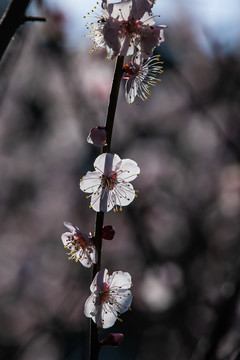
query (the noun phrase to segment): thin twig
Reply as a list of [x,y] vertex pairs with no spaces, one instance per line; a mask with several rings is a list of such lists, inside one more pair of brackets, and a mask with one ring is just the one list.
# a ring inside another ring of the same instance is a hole
[[30,16],[25,16],[24,18],[24,22],[46,22],[46,18],[42,17]]
[[[102,153],[106,153],[110,152],[113,127],[116,109],[119,91],[123,70],[122,72],[124,57],[122,56],[118,56],[115,69],[112,85],[109,102],[107,116],[105,125],[107,133],[107,145],[103,148]],[[99,211],[96,215],[95,230],[94,243],[96,247],[98,254],[98,262],[93,266],[92,279],[93,280],[95,276],[99,271],[101,267],[102,236],[102,229],[104,221],[104,213]],[[100,344],[98,340],[98,330],[96,325],[91,319],[90,332],[90,360],[97,360],[98,358],[100,348]]]

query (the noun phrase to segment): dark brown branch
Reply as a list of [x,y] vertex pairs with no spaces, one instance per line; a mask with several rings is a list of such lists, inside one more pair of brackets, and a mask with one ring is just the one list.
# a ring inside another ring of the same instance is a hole
[[115,114],[117,103],[120,85],[123,74],[122,67],[123,69],[124,56],[118,56],[116,64],[114,76],[112,86],[109,103],[108,107],[108,111],[105,125],[107,133],[107,145],[104,147],[102,152],[105,153],[110,152],[112,133],[114,121]]
[[31,1],[32,0],[12,0],[10,4],[2,18],[0,24],[0,60],[1,60],[10,42],[19,26],[25,22],[25,12]]
[[32,22],[46,22],[46,18],[42,17],[29,16],[25,16],[24,21],[25,22],[29,22],[27,21]]
[[[115,115],[118,97],[120,85],[123,73],[122,68],[123,68],[124,56],[118,56],[115,69],[112,85],[110,96],[106,121],[105,125],[107,133],[107,146],[103,147],[102,153],[106,153],[110,152],[112,133]],[[96,247],[98,254],[98,262],[93,266],[92,279],[94,279],[95,275],[100,271],[101,265],[102,238],[102,229],[104,222],[104,212],[97,212],[95,226],[95,232],[94,243]],[[90,360],[97,360],[98,358],[100,348],[100,344],[98,340],[98,329],[95,323],[91,319],[90,332]]]

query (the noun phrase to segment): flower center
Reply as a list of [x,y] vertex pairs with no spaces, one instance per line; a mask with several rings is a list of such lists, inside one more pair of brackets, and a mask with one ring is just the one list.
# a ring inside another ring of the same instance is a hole
[[108,302],[110,298],[110,289],[108,284],[107,283],[103,283],[102,286],[103,287],[102,291],[100,291],[97,297],[96,304],[97,305],[101,305],[105,302]]
[[117,174],[114,172],[109,175],[107,175],[103,174],[102,177],[101,185],[103,188],[107,188],[106,187],[110,190],[112,190],[117,183]]
[[124,68],[123,66],[123,71],[127,74],[122,78],[127,79],[128,79],[133,76],[133,75],[138,76],[139,72],[140,72],[140,68],[133,67],[133,63],[131,62],[130,61],[130,66],[127,64],[125,64]]
[[132,19],[125,21],[127,20],[122,20],[121,23],[122,31],[124,35],[129,34],[135,36],[141,26],[133,17]]
[[73,246],[75,249],[75,251],[78,251],[80,248],[85,249],[88,245],[86,241],[83,236],[82,236],[79,234],[74,234],[76,235],[69,236],[68,239],[68,243],[70,243],[69,245]]

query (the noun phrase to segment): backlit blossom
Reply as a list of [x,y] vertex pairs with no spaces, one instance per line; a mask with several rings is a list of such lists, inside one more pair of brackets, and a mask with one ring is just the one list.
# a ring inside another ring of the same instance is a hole
[[140,170],[135,161],[128,159],[121,160],[119,156],[115,154],[105,153],[97,157],[94,163],[95,171],[91,172],[89,171],[80,181],[80,189],[85,192],[92,194],[86,197],[91,197],[90,207],[91,207],[96,211],[108,212],[113,208],[116,212],[119,206],[121,211],[121,209],[133,201],[136,195],[133,186],[129,183],[139,175]]
[[90,33],[94,46],[92,50],[106,48],[109,59],[119,55],[125,56],[134,54],[136,48],[141,51],[144,57],[150,57],[154,48],[164,41],[164,36],[163,29],[167,27],[164,25],[155,25],[154,17],[151,11],[154,1],[150,0],[122,0],[121,2],[115,3],[110,3],[107,1],[102,1],[102,12],[99,14],[95,13],[95,9],[88,13],[88,15],[94,15],[98,20],[87,25],[87,27],[91,26],[93,29]]
[[131,304],[132,300],[132,295],[130,289],[132,285],[130,273],[120,271],[116,271],[110,276],[106,268],[97,273],[90,287],[91,295],[86,301],[84,311],[85,315],[93,320],[99,327],[104,328],[108,328],[114,325],[115,321],[119,318],[119,314],[126,312],[129,308]]
[[84,267],[91,267],[91,265],[97,263],[98,255],[95,247],[92,242],[85,233],[81,232],[77,227],[68,222],[64,222],[64,224],[68,229],[69,231],[62,234],[61,238],[65,248],[69,249],[71,251],[68,253],[69,259],[73,259],[77,262],[80,261]]
[[130,64],[126,64],[123,69],[126,74],[123,79],[126,79],[125,88],[125,96],[128,103],[132,104],[136,97],[137,96],[144,101],[148,99],[151,94],[150,89],[149,91],[150,86],[154,86],[161,80],[156,78],[159,74],[163,73],[161,64],[163,63],[159,61],[160,57],[159,55],[153,56],[145,62],[143,60],[139,52],[134,55]]

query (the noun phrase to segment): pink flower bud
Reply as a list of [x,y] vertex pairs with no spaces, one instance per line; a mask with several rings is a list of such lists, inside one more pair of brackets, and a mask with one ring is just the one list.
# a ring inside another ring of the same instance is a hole
[[93,128],[91,129],[87,138],[88,143],[93,144],[93,145],[102,147],[107,145],[106,142],[107,135],[105,127],[99,126],[95,128]]
[[115,234],[115,230],[113,226],[111,225],[105,225],[107,226],[103,226],[102,231],[102,235],[103,239],[107,240],[111,240],[113,239]]
[[105,339],[101,341],[102,345],[108,345],[117,347],[122,343],[124,336],[122,333],[110,333]]

